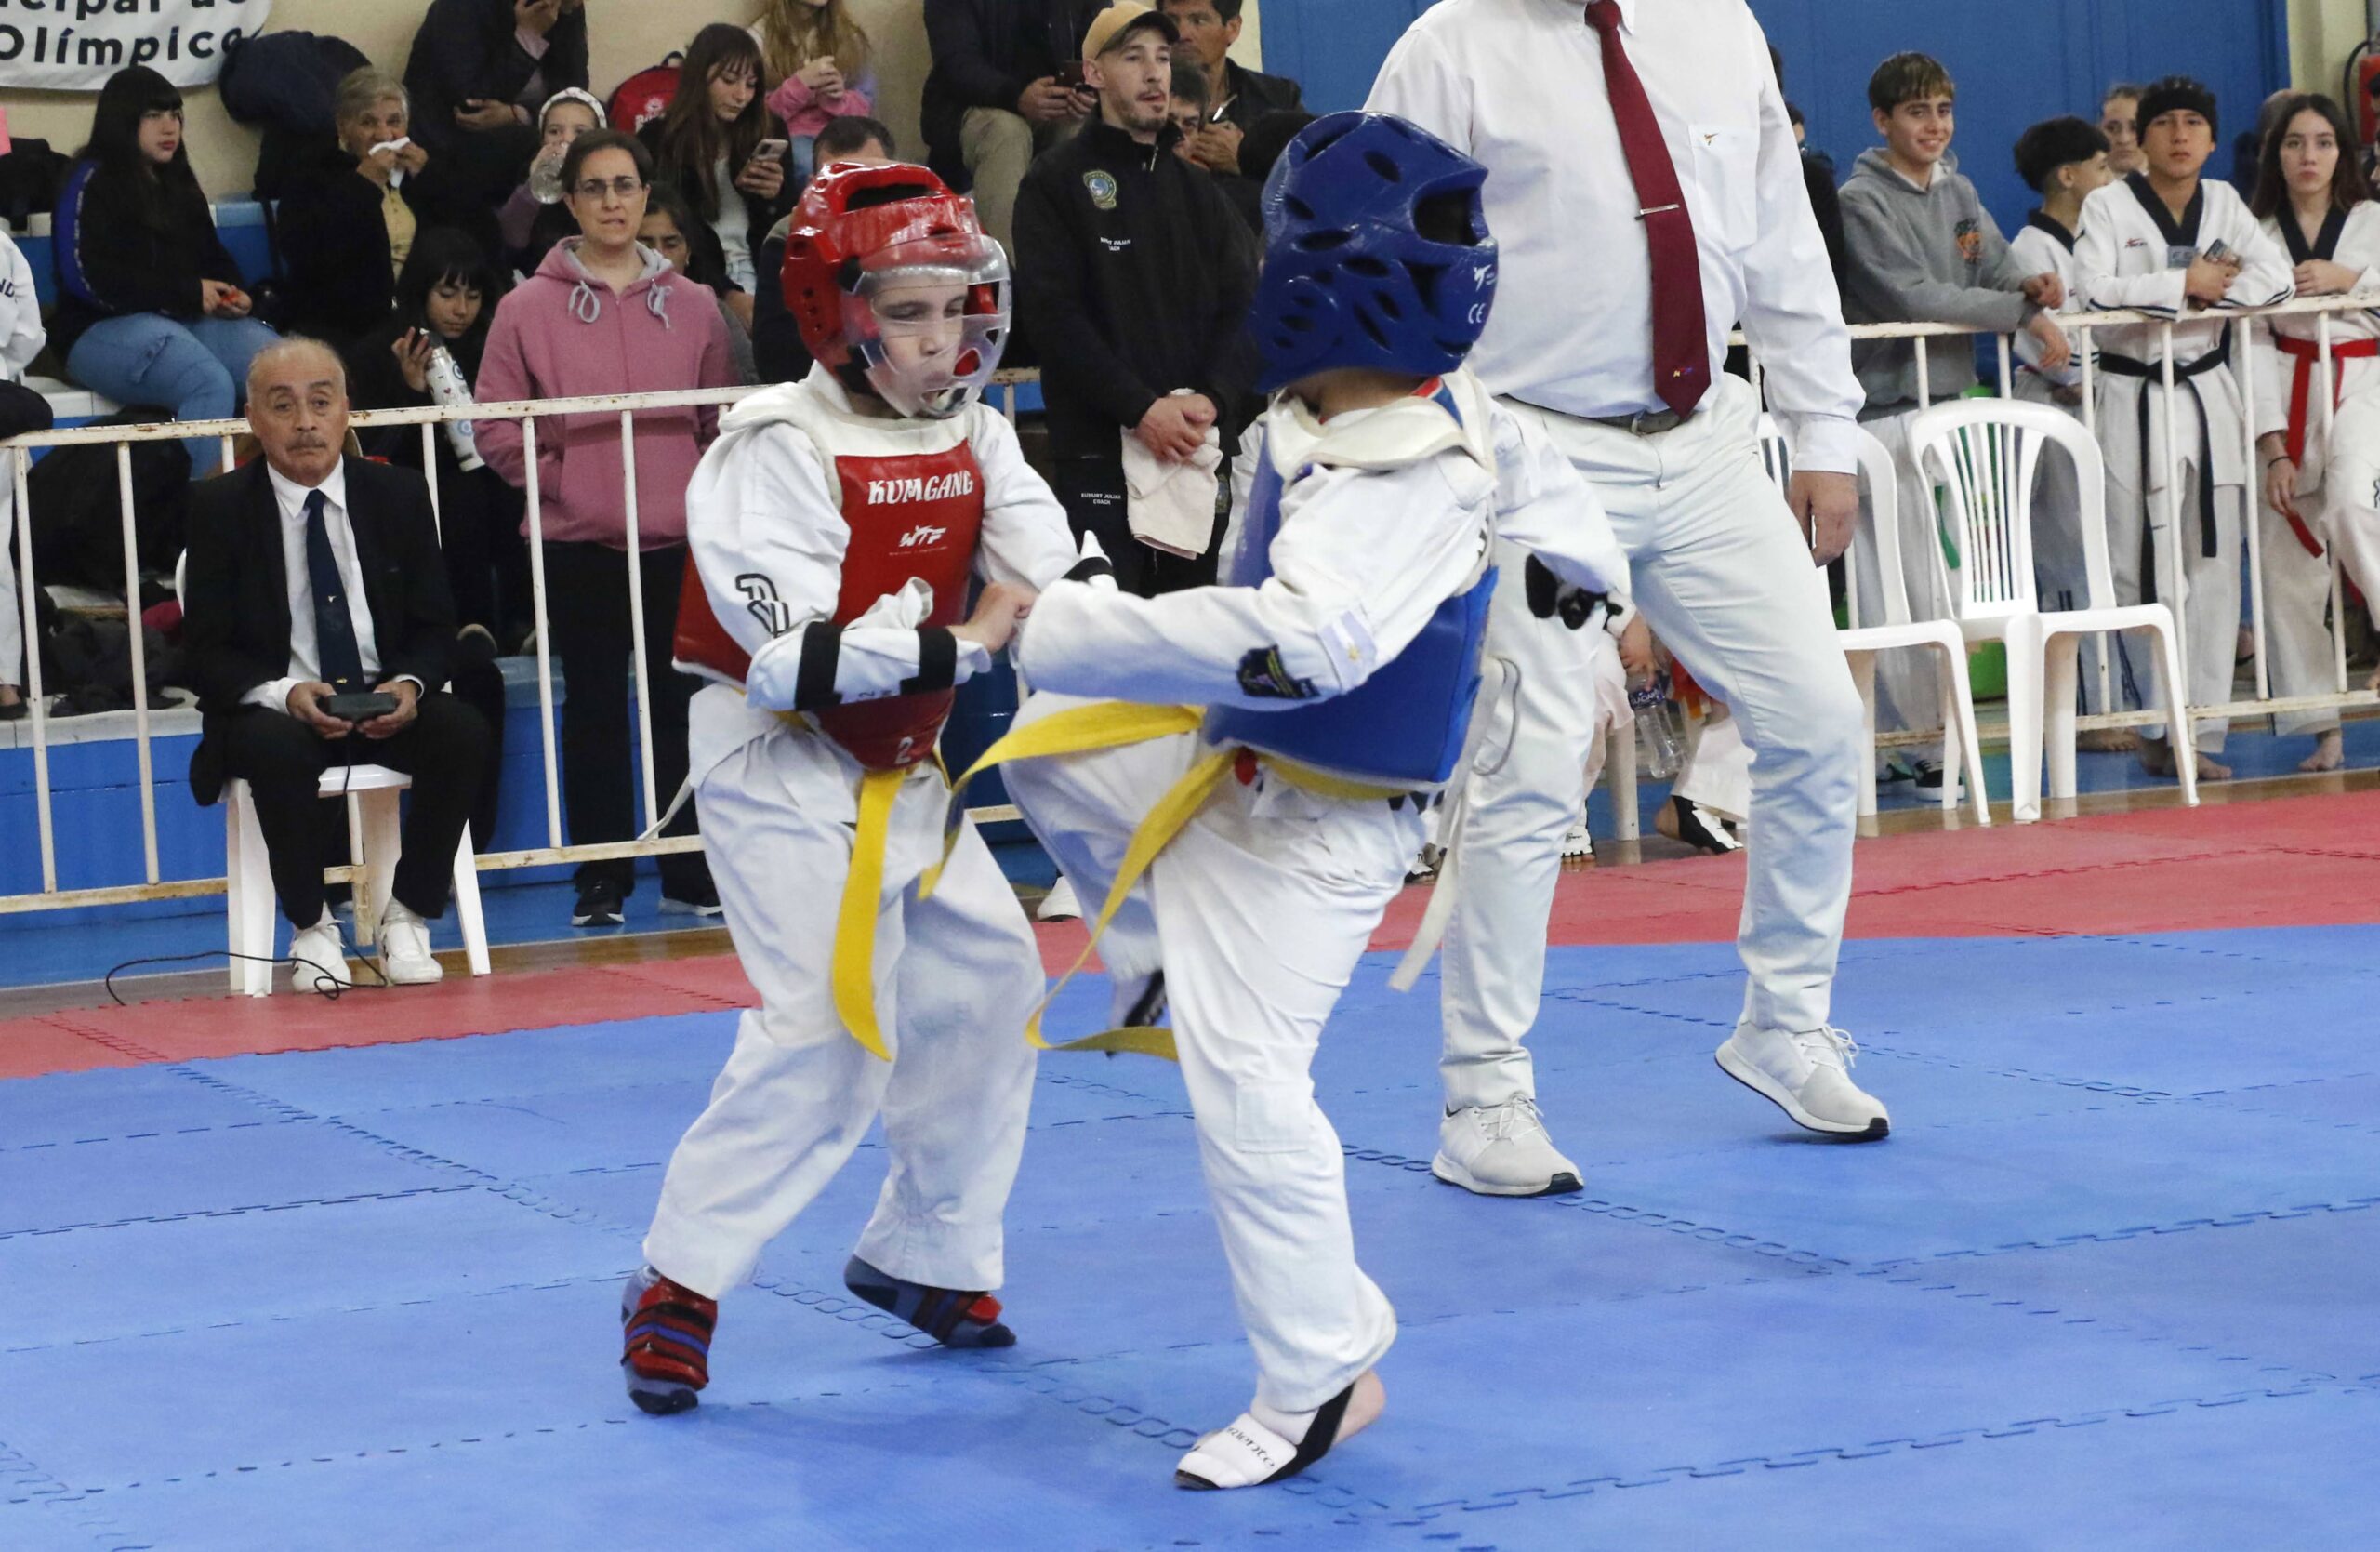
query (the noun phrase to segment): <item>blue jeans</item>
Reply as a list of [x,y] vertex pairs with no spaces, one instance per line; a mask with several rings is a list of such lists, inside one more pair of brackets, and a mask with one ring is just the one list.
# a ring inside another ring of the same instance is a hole
[[[205,318],[185,323],[152,312],[111,317],[93,325],[75,342],[65,363],[70,378],[122,405],[161,405],[177,420],[225,419],[237,413],[251,360],[279,338],[273,329],[257,320]],[[213,437],[187,440],[194,477],[213,472],[220,456],[220,442]]]

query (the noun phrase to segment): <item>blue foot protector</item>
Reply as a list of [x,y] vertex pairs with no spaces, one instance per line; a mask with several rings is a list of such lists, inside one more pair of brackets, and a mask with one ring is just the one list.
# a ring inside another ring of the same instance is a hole
[[911,1324],[948,1347],[998,1348],[1014,1346],[1015,1336],[999,1320],[1002,1306],[986,1292],[939,1289],[897,1279],[853,1255],[844,1268],[845,1286],[857,1296]]

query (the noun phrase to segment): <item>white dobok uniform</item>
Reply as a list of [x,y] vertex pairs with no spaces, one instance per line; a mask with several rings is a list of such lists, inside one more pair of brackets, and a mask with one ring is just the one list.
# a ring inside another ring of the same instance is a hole
[[[762,391],[728,411],[688,490],[690,560],[717,624],[751,660],[742,686],[716,682],[696,694],[690,715],[691,771],[707,856],[737,954],[762,1003],[740,1016],[734,1048],[706,1108],[672,1155],[644,1254],[661,1274],[712,1298],[747,1279],[761,1250],[816,1196],[882,1112],[890,1172],[856,1254],[892,1277],[949,1290],[993,1290],[1002,1283],[1002,1213],[1023,1147],[1035,1059],[1024,1028],[1045,983],[1036,946],[1012,890],[970,823],[930,899],[919,899],[917,879],[942,856],[948,785],[931,759],[908,766],[892,801],[873,954],[875,1006],[892,1060],[866,1052],[839,1016],[830,986],[840,897],[852,867],[863,763],[812,715],[783,716],[827,687],[846,705],[865,706],[924,674],[933,643],[928,617],[955,617],[964,597],[933,601],[915,580],[852,611],[850,563],[863,546],[894,571],[965,539],[972,518],[972,568],[984,578],[1045,586],[1078,564],[1064,510],[1023,458],[1009,423],[979,404],[950,419],[879,419],[857,414],[836,381],[819,367],[803,382]],[[988,654],[960,643],[945,660],[948,683],[988,667]],[[970,554],[942,556],[961,594]],[[715,663],[685,665],[724,682]]]
[[[1355,1261],[1339,1139],[1315,1099],[1309,1068],[1325,1023],[1420,844],[1429,786],[1393,795],[1326,795],[1273,761],[1243,753],[1218,790],[1156,858],[1099,946],[1112,975],[1130,986],[1161,966],[1212,1206],[1259,1371],[1258,1400],[1293,1413],[1319,1407],[1381,1359],[1395,1333],[1391,1306]],[[1069,583],[1048,589],[1020,635],[1019,673],[1032,688],[1019,727],[1091,697],[1277,713],[1289,728],[1302,709],[1358,689],[1408,648],[1448,601],[1473,589],[1489,557],[1535,551],[1567,582],[1606,591],[1623,587],[1627,568],[1598,507],[1558,456],[1459,373],[1441,395],[1318,421],[1286,397],[1264,418],[1265,453],[1283,485],[1265,580],[1140,599]],[[1202,732],[1100,752],[1025,761],[1007,766],[1009,791],[1089,905],[1105,895],[1136,828],[1161,794],[1213,749]],[[1376,787],[1359,749],[1341,763],[1301,752],[1308,765]],[[1447,729],[1441,724],[1411,730],[1430,749]],[[1378,737],[1403,739],[1390,713]]]
[[[0,380],[20,381],[24,372],[46,342],[31,264],[13,242],[0,232]],[[30,698],[30,666],[25,663],[19,577],[19,544],[12,532],[15,502],[14,478],[0,479],[0,684],[17,684]]]
[[[1470,367],[1511,409],[1552,442],[1599,497],[1632,564],[1633,603],[1692,675],[1729,707],[1753,753],[1746,903],[1738,943],[1748,975],[1743,1020],[1761,1028],[1804,1032],[1826,1027],[1851,876],[1863,712],[1834,629],[1824,574],[1756,453],[1754,393],[1721,370],[1731,328],[1743,323],[1797,471],[1856,473],[1860,386],[1790,124],[1759,27],[1742,0],[1619,0],[1623,42],[1662,132],[1697,240],[1712,384],[1684,425],[1648,435],[1600,421],[1663,408],[1653,379],[1651,270],[1639,198],[1617,133],[1598,42],[1580,6],[1549,0],[1446,0],[1419,16],[1385,61],[1366,107],[1408,118],[1487,165],[1486,216],[1500,243],[1500,291]],[[1517,564],[1505,566],[1489,650],[1521,666],[1520,728],[1502,764],[1474,781],[1461,888],[1443,953],[1443,1081],[1448,1107],[1494,1106],[1535,1089],[1524,1040],[1540,1012],[1553,893],[1597,716],[1590,643],[1527,615]]]
[[[2055,452],[2045,452],[2037,467],[2031,530],[2034,575],[2043,610],[2082,609],[2090,605],[2076,469],[2071,460]],[[2018,400],[2056,407],[2081,422],[2084,353],[2094,350],[2092,330],[2069,331],[2073,355],[2068,365],[2054,372],[2040,367],[2041,345],[2028,334],[2015,338],[2014,394]],[[2011,248],[2026,273],[2056,272],[2066,289],[2065,312],[2082,310],[2081,279],[2074,255],[2075,236],[2037,208],[2011,241]],[[2108,696],[2101,693],[2100,639],[2094,635],[2083,640],[2079,656],[2080,710],[2093,715],[2109,710]]]
[[[2332,547],[2347,550],[2336,537],[2339,494],[2369,500],[2371,490],[2340,491],[2327,478],[2330,444],[2369,422],[2370,410],[2334,423],[2321,406],[2320,319],[2329,318],[2334,405],[2380,391],[2380,312],[2362,307],[2320,314],[2287,314],[2253,322],[2257,434],[2281,433],[2302,451],[2296,487],[2298,524],[2261,499],[2262,478],[2257,479],[2263,594],[2263,635],[2268,656],[2268,687],[2281,698],[2331,693],[2337,687],[2336,660],[2331,631]],[[2266,235],[2292,259],[2328,259],[2360,273],[2351,294],[2380,305],[2380,205],[2368,200],[2346,213],[2334,213],[2314,243],[2307,245],[2292,211],[2264,221]],[[2329,709],[2276,714],[2277,733],[2319,735],[2340,727],[2338,711]]]
[[[2175,391],[2162,391],[2162,324],[2097,329],[2096,431],[2105,458],[2109,561],[2120,604],[2188,598],[2178,608],[2188,705],[2224,705],[2231,700],[2241,597],[2241,521],[2249,478],[2243,407],[2230,364],[2248,350],[2219,312],[2286,300],[2294,292],[2292,267],[2228,183],[2203,179],[2183,219],[2177,222],[2140,173],[2089,195],[2075,256],[2084,298],[2092,310],[2136,310],[2172,320]],[[2243,265],[2223,304],[2202,311],[2185,299],[2186,271],[2193,259],[2220,251],[2238,258]],[[2210,717],[2195,723],[2199,749],[2220,751],[2228,719]],[[2126,642],[2123,651],[2136,683],[2153,655],[2145,643]],[[2163,726],[2149,725],[2145,736],[2165,736]]]

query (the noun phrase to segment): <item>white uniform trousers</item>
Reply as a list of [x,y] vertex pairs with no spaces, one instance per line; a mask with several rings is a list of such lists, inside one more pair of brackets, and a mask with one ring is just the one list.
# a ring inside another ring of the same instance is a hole
[[[1731,710],[1753,752],[1747,891],[1738,946],[1749,975],[1743,1018],[1758,1027],[1800,1031],[1825,1026],[1851,879],[1863,713],[1831,617],[1824,577],[1755,450],[1755,401],[1748,385],[1725,376],[1688,424],[1648,438],[1507,401],[1514,413],[1534,418],[1600,495],[1632,564],[1633,598],[1658,637]],[[1561,846],[1594,725],[1593,643],[1554,620],[1533,619],[1518,593],[1520,564],[1507,564],[1491,617],[1488,650],[1520,668],[1519,723],[1506,757],[1473,777],[1463,867],[1442,954],[1444,1041],[1441,1072],[1448,1107],[1490,1106],[1534,1090],[1523,1041],[1535,1022],[1541,994],[1547,929]]]
[[932,899],[919,900],[915,880],[940,854],[948,787],[932,764],[916,767],[894,801],[875,951],[878,1016],[893,1061],[873,1056],[848,1033],[834,1008],[829,972],[840,895],[850,865],[860,768],[829,738],[788,728],[752,740],[707,773],[696,792],[707,854],[739,960],[762,1002],[740,1016],[735,1046],[705,1110],[674,1151],[643,1252],[653,1267],[694,1291],[715,1298],[748,1279],[760,1253],[820,1192],[882,1113],[891,1168],[855,1254],[892,1277],[949,1290],[994,1290],[1003,1282],[1002,1214],[1024,1144],[1036,1059],[1024,1029],[1045,984],[1037,948],[1016,896],[972,824],[966,826]]
[[1673,795],[1741,824],[1751,804],[1752,755],[1737,722],[1725,707],[1713,702],[1693,733],[1685,763],[1673,787]]
[[[1200,1157],[1239,1312],[1258,1364],[1257,1399],[1289,1413],[1316,1409],[1380,1360],[1396,1333],[1390,1303],[1355,1262],[1339,1136],[1315,1099],[1310,1068],[1324,1026],[1421,841],[1422,820],[1414,804],[1316,797],[1263,775],[1252,787],[1227,776],[1222,789],[1157,857],[1133,895],[1163,962],[1172,1028],[1196,1120]],[[1208,749],[1186,733],[1126,749],[1012,763],[1004,768],[1009,791],[1091,909],[1104,896],[1130,834],[1150,807]],[[1025,702],[1018,726],[1080,700],[1037,694]]]
[[[1932,481],[1923,478],[1908,436],[1916,410],[1860,422],[1891,453],[1896,472],[1896,535],[1902,564],[1902,584],[1911,620],[1948,619],[1953,612],[1945,573],[1943,540]],[[1930,650],[1898,650],[1875,656],[1876,725],[1881,733],[1895,733],[1938,727],[1942,717],[1942,670],[1937,655]],[[1852,584],[1858,591],[1862,621],[1877,625],[1887,619],[1878,571],[1878,550],[1865,536],[1873,533],[1874,514],[1869,493],[1862,489],[1861,539],[1853,551]],[[1944,739],[1938,736],[1899,749],[1904,757],[1939,762],[1944,753]]]
[[[2243,486],[2219,484],[2214,487],[2215,554],[2204,554],[2200,482],[2213,476],[2199,468],[2200,397],[2184,382],[2172,396],[2175,440],[2180,449],[2170,491],[2160,479],[2153,490],[2143,493],[2136,430],[2111,445],[2106,471],[2107,521],[2111,575],[2120,605],[2155,600],[2175,609],[2181,625],[2189,706],[2228,705],[2232,698],[2241,618]],[[2134,681],[2154,685],[2151,706],[2171,707],[2153,638],[2142,632],[2127,632],[2119,646]],[[2136,378],[2102,377],[2101,434],[2119,418],[2127,428],[2135,424],[2136,396],[2149,387]],[[2211,755],[2221,751],[2228,731],[2228,717],[2207,716],[2193,722],[2197,749]],[[2162,410],[2153,400],[2150,406],[2152,447],[2163,450]],[[2241,429],[2235,417],[2212,428],[2213,438],[2240,441]],[[2151,537],[2154,577],[2144,571],[2144,534]],[[2142,736],[2162,739],[2170,732],[2162,723],[2141,726]],[[2179,580],[2187,582],[2187,606],[2176,606]]]
[[[2262,569],[2262,631],[2270,693],[2280,698],[2332,694],[2338,686],[2330,617],[2333,570],[2331,553],[2310,554],[2283,513],[2259,499]],[[2334,708],[2276,713],[2273,723],[2278,736],[2318,736],[2341,727],[2339,713]],[[2300,511],[2319,544],[2321,525],[2316,497],[2301,498]]]
[[[2090,606],[2077,471],[2073,460],[2056,447],[2043,447],[2037,469],[2033,493],[2031,533],[2036,590],[2043,612],[2083,609]],[[2078,712],[2096,715],[2108,711],[2111,698],[2122,701],[2122,684],[2112,677],[2104,694],[2101,683],[2101,635],[2083,637],[2080,647]],[[2079,410],[2057,403],[2049,381],[2034,371],[2017,371],[2015,376],[2016,396],[2022,401],[2052,406],[2079,419]],[[1897,653],[1886,657],[1927,657],[1933,654]]]
[[2338,407],[2329,441],[2326,467],[2319,508],[2318,536],[2336,550],[2341,567],[2370,602],[2380,608],[2380,390],[2351,394]]

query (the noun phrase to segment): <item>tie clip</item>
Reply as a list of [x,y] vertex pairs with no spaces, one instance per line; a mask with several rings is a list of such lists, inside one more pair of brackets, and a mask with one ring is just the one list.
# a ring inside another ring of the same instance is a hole
[[1673,212],[1684,208],[1681,204],[1673,203],[1658,206],[1640,209],[1639,219],[1644,219],[1655,214]]

